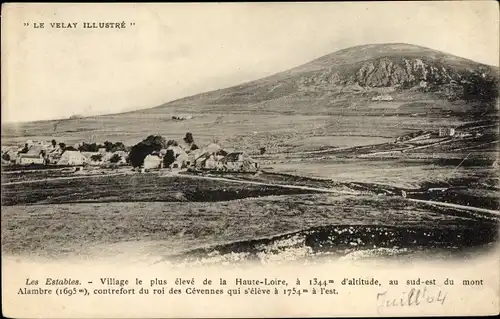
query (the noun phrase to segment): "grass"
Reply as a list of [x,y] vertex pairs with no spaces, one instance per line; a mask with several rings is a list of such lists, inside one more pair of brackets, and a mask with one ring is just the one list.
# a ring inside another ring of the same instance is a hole
[[463,212],[416,204],[392,197],[363,197],[333,196],[325,194],[300,195],[245,199],[222,202],[175,202],[171,203],[147,202],[92,203],[3,207],[1,231],[3,253],[16,255],[29,254],[57,257],[71,255],[90,256],[125,253],[131,257],[141,255],[166,255],[203,246],[270,236],[322,225],[380,225],[438,227],[453,228],[476,222],[482,218]]
[[25,204],[53,204],[77,202],[115,202],[124,201],[128,202],[179,201],[223,201],[241,198],[275,195],[294,194],[309,192],[298,189],[289,189],[278,187],[242,184],[221,181],[196,179],[179,177],[159,177],[155,173],[149,174],[138,174],[128,175],[91,177],[79,179],[63,180],[50,180],[36,183],[20,184],[14,184],[2,186],[2,206]]
[[349,136],[360,136],[392,139],[400,135],[417,130],[459,125],[465,123],[457,119],[424,119],[405,116],[344,116],[292,114],[253,114],[234,112],[205,112],[195,111],[193,120],[177,121],[171,120],[171,115],[176,113],[174,109],[164,109],[158,114],[148,109],[148,111],[61,121],[42,121],[17,125],[2,125],[2,146],[23,145],[26,140],[55,140],[70,145],[80,142],[122,141],[127,145],[133,145],[151,134],[162,134],[167,140],[172,139],[180,141],[187,131],[192,132],[198,145],[205,145],[214,141],[224,147],[241,149],[253,154],[258,153],[259,147],[266,147],[270,153],[284,151],[291,143],[294,147],[301,146],[308,147],[309,142],[306,138],[315,138],[319,136],[347,136],[342,143],[350,143]]

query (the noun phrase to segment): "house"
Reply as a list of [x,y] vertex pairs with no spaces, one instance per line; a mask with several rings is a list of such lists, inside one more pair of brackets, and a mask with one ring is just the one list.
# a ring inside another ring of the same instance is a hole
[[20,165],[40,164],[44,164],[46,162],[41,154],[35,155],[37,154],[19,154],[19,156],[17,158],[16,163]]
[[217,144],[213,143],[211,143],[200,152],[205,153],[215,153],[219,152],[222,148]]
[[13,149],[11,149],[6,152],[8,154],[10,161],[11,162],[16,163],[17,161],[18,155],[18,151]]
[[157,155],[147,155],[144,160],[144,165],[143,163],[144,169],[152,169],[161,168],[162,164],[162,159]]
[[194,165],[196,169],[200,169],[213,170],[217,168],[218,160],[215,154],[213,153],[206,152],[202,154],[202,155],[195,159]]
[[188,120],[193,118],[193,116],[191,115],[176,115],[172,116],[172,119],[175,120]]
[[431,131],[426,133],[422,133],[422,134],[415,137],[407,140],[409,142],[417,141],[421,140],[430,139],[432,135]]
[[455,129],[453,128],[439,128],[439,137],[454,136],[455,134]]
[[87,158],[80,152],[78,151],[72,151],[68,150],[63,152],[58,162],[57,161],[57,165],[82,165],[88,162]]
[[168,150],[172,150],[174,152],[174,156],[176,157],[175,161],[169,166],[172,168],[176,168],[180,169],[181,168],[185,168],[191,166],[192,162],[192,160],[183,148],[179,146],[170,146],[166,149]]
[[389,95],[379,95],[381,96],[372,97],[372,101],[392,101],[393,99],[393,97]]
[[455,133],[454,137],[455,136],[459,138],[472,137],[473,135],[472,133],[468,132],[455,132]]
[[85,151],[80,153],[84,156],[85,156],[86,160],[86,163],[93,166],[99,166],[101,163],[102,165],[102,158],[103,158],[102,154],[101,154],[97,152],[87,152]]
[[61,148],[57,147],[53,149],[48,151],[48,152],[46,155],[47,163],[50,164],[57,164],[57,163],[61,157],[61,155],[63,151]]
[[222,158],[221,162],[223,166],[223,170],[227,171],[240,172],[257,172],[259,168],[259,164],[253,159],[242,152],[233,152]]

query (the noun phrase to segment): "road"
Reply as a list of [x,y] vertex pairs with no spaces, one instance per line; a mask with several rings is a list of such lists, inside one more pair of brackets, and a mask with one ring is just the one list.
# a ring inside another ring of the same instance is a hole
[[[160,175],[159,178],[163,177],[176,176],[186,178],[210,180],[244,184],[259,185],[264,186],[306,190],[324,193],[340,194],[345,195],[358,195],[362,194],[361,192],[336,190],[334,189],[298,185],[284,184],[279,184],[260,182],[255,181],[241,180],[219,177],[203,176],[171,173],[164,175]],[[500,211],[462,205],[450,203],[406,198],[406,200],[414,202],[423,203],[430,205],[440,206],[453,208],[471,211],[493,215],[500,217]],[[19,184],[37,183],[58,180],[66,180],[90,178],[115,176],[131,174],[130,172],[121,172],[119,173],[114,173],[98,175],[87,175],[64,177],[51,178],[38,180],[34,180],[11,182],[0,184],[3,186]]]
[[484,213],[495,215],[500,217],[500,211],[491,210],[487,209],[468,206],[450,203],[432,201],[428,200],[423,200],[407,198],[407,200],[414,202],[422,203],[439,206],[449,207],[459,209]]
[[[350,191],[344,191],[331,189],[297,185],[283,184],[278,184],[259,182],[255,181],[239,180],[225,178],[219,177],[214,177],[194,175],[179,174],[175,176],[189,178],[200,179],[221,181],[228,182],[244,184],[260,185],[263,186],[276,187],[292,189],[297,189],[314,191],[318,192],[339,194],[348,195],[360,195],[360,192]],[[166,177],[171,175],[165,175],[161,177]]]
[[83,179],[88,178],[103,177],[116,176],[121,175],[125,175],[129,173],[123,172],[121,173],[99,174],[79,175],[80,176],[59,177],[43,179],[35,180],[19,181],[3,183],[2,182],[1,186],[4,186],[20,184],[27,184],[45,182],[58,180],[62,180]]

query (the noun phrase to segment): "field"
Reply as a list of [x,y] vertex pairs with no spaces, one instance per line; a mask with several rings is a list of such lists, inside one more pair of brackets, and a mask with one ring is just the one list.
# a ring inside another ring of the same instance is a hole
[[[474,255],[480,247],[487,248],[497,241],[499,214],[499,174],[493,164],[497,159],[498,135],[491,131],[491,121],[470,123],[458,118],[418,117],[403,115],[366,116],[346,115],[322,115],[230,112],[222,113],[188,113],[194,116],[193,120],[173,121],[170,115],[187,113],[185,108],[165,108],[92,118],[28,123],[21,127],[2,127],[2,145],[22,144],[27,139],[55,139],[66,143],[110,140],[132,145],[151,134],[161,134],[167,139],[181,139],[188,130],[200,146],[215,142],[226,148],[244,150],[261,162],[261,174],[173,174],[163,171],[140,174],[127,167],[116,169],[86,169],[82,172],[67,173],[57,170],[6,170],[2,172],[2,250],[4,254],[29,257],[70,258],[126,258],[200,263],[251,260],[264,262],[278,258],[288,259],[345,258],[356,252],[370,252],[377,256],[388,254],[396,256],[417,255],[431,258],[454,258],[463,253]],[[461,126],[469,130],[484,126],[480,137],[444,138],[415,143],[393,143],[396,137],[415,131]],[[266,154],[259,155],[259,147],[266,147]]]
[[[128,145],[133,145],[151,134],[160,134],[168,140],[173,139],[180,141],[187,131],[192,133],[198,146],[216,142],[223,147],[244,150],[250,154],[258,154],[259,147],[265,147],[269,153],[278,153],[295,148],[310,147],[310,143],[307,138],[323,139],[320,136],[341,136],[326,144],[333,147],[353,146],[368,143],[374,140],[391,139],[403,134],[422,129],[436,129],[442,126],[454,126],[464,123],[458,119],[425,119],[406,116],[362,116],[322,115],[251,114],[226,112],[222,113],[202,113],[190,112],[194,119],[182,121],[173,121],[170,116],[177,114],[175,109],[162,110],[158,115],[150,110],[146,112],[137,112],[69,120],[32,122],[19,125],[6,124],[2,126],[2,146],[23,145],[27,139],[38,140],[47,140],[56,139],[69,145],[84,141],[88,142],[121,141]],[[186,109],[180,109],[182,114],[186,113]]]
[[[451,209],[444,209],[409,203],[399,198],[374,198],[370,196],[334,196],[326,194],[307,194],[309,195],[281,196],[214,202],[131,202],[18,206],[7,206],[2,211],[2,238],[3,252],[16,255],[25,254],[62,258],[67,256],[76,257],[94,256],[109,257],[126,253],[129,258],[148,258],[152,260],[163,258],[203,247],[215,247],[226,243],[272,237],[284,233],[305,230],[318,226],[333,225],[345,227],[356,225],[396,226],[402,229],[408,227],[451,229],[458,233],[469,224],[482,225],[486,228],[495,228],[495,223],[487,218]],[[394,248],[390,243],[379,243],[383,247]],[[450,240],[447,245],[454,245]]]
[[[237,260],[248,259],[265,261],[282,255],[308,259],[324,255],[326,247],[330,247],[327,253],[334,251],[338,258],[355,251],[370,249],[396,249],[396,254],[418,253],[438,249],[440,258],[448,258],[476,246],[486,247],[495,240],[498,215],[412,202],[400,196],[400,190],[422,187],[436,170],[425,171],[420,163],[413,168],[426,176],[414,184],[390,183],[390,180],[411,180],[402,172],[412,168],[401,164],[398,171],[388,169],[391,163],[368,162],[330,164],[315,172],[326,173],[334,168],[347,174],[325,179],[326,175],[316,174],[319,179],[279,173],[207,175],[165,175],[160,172],[141,174],[126,172],[121,175],[85,176],[65,181],[50,172],[43,173],[49,178],[44,181],[22,184],[2,185],[2,249],[4,254],[53,258],[114,258],[121,256],[134,259],[195,261],[211,259],[215,254],[224,260],[234,258],[234,254],[242,254]],[[373,236],[368,240],[365,235],[354,234],[333,246],[316,227],[330,227],[327,238],[336,238],[352,227],[372,227]],[[468,170],[470,177],[466,182],[479,184],[491,177],[492,171]],[[459,236],[469,236],[468,232],[489,233],[471,242],[464,242]],[[494,200],[489,206],[484,200],[489,194],[474,194],[483,200],[483,207],[498,209],[498,202]],[[460,178],[450,179],[450,185],[458,185],[465,180],[465,171],[460,171]],[[451,231],[458,236],[441,239],[439,233]],[[311,237],[316,241],[327,241],[319,246],[310,244]],[[303,165],[296,168],[304,175],[315,175],[305,169],[299,170]],[[375,171],[373,165],[378,165],[386,174]],[[421,232],[432,234],[432,238],[416,234]],[[295,233],[291,243],[287,233]],[[410,242],[401,242],[402,238],[413,238]],[[454,191],[442,200],[449,200]],[[286,171],[277,164],[276,170]],[[257,245],[256,239],[265,241]],[[10,173],[11,177],[22,173]]]

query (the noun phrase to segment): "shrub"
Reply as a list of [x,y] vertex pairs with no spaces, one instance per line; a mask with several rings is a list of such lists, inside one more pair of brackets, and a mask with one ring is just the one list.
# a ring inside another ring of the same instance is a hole
[[91,156],[91,160],[97,162],[97,161],[101,161],[102,159],[102,154],[96,154]]
[[194,139],[192,134],[193,133],[187,132],[184,138],[185,143],[190,144],[194,143]]
[[169,149],[166,153],[163,160],[164,162],[164,167],[169,167],[175,162],[176,158],[175,154],[173,150]]
[[121,156],[117,154],[115,154],[110,158],[109,162],[110,160],[110,163],[117,163],[121,160]]

